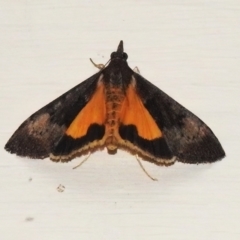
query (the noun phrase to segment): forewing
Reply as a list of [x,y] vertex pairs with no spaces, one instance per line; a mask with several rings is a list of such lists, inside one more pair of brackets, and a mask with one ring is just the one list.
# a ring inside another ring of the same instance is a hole
[[11,153],[14,153],[20,156],[24,156],[32,158],[47,158],[49,155],[57,145],[69,126],[78,114],[85,106],[91,98],[97,88],[97,84],[101,74],[101,72],[99,72],[62,95],[39,110],[26,119],[14,133],[5,146],[5,149]]
[[225,156],[224,150],[216,137],[211,130],[205,123],[192,113],[155,86],[138,74],[134,72],[134,77],[136,81],[136,90],[142,101],[145,107],[149,112],[162,132],[168,146],[172,153],[176,158],[179,161],[187,163],[200,163],[213,162],[219,160]]

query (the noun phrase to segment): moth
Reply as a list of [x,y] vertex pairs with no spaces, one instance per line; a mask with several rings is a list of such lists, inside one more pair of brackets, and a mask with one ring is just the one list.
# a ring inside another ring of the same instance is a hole
[[129,67],[127,61],[128,56],[123,49],[123,41],[120,41],[117,51],[112,53],[108,65],[102,68],[95,74],[34,113],[20,125],[5,146],[5,150],[20,156],[38,159],[49,158],[54,161],[61,162],[71,161],[74,157],[90,153],[107,147],[108,153],[116,153],[117,149],[122,149],[139,156],[144,160],[160,165],[170,165],[177,161],[190,164],[209,163],[222,159],[225,155],[223,148],[210,128],[200,119],[188,110]]

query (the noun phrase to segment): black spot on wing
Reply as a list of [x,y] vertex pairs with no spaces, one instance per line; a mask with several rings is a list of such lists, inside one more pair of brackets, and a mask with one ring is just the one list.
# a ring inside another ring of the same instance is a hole
[[105,126],[96,124],[92,124],[89,128],[86,135],[80,138],[75,138],[77,139],[72,138],[72,137],[65,134],[56,145],[53,149],[51,153],[55,156],[65,156],[70,155],[76,151],[88,145],[92,142],[97,140],[101,140],[103,137],[105,133]]
[[147,140],[139,136],[136,128],[134,125],[130,125],[124,126],[126,125],[121,125],[119,129],[119,133],[122,139],[123,139],[131,143],[139,148],[143,151],[151,155],[156,158],[167,159],[171,159],[173,156],[167,144],[163,138],[157,138],[153,140]]

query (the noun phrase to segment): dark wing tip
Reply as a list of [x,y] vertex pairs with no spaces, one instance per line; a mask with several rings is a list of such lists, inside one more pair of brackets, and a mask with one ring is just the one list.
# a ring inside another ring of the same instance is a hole
[[212,134],[213,135],[208,135],[194,144],[190,144],[179,153],[177,157],[178,157],[178,161],[193,164],[206,163],[210,163],[218,161],[224,158],[226,155],[221,145],[215,136]]
[[[17,156],[26,157],[34,159],[42,159],[48,157],[49,155],[48,151],[44,148],[32,138],[28,139],[30,138],[25,139],[20,136],[18,136],[10,139],[6,144],[4,148],[6,151],[12,154],[16,154]],[[31,140],[31,144],[29,144],[28,140]]]

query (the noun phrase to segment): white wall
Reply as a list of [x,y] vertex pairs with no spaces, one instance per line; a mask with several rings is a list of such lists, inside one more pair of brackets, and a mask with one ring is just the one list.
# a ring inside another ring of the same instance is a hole
[[[0,0],[0,157],[0,225],[1,239],[58,239],[62,240],[71,239],[152,239],[213,240],[240,239],[240,158],[239,147],[240,131],[239,106],[240,84],[240,1],[228,0],[144,1],[111,1],[105,0],[97,1],[57,0],[8,1]],[[47,159],[42,161],[21,158],[6,152],[3,147],[7,140],[24,119],[53,99],[98,71],[89,61],[90,56],[96,63],[106,63],[112,51],[116,50],[119,40],[124,40],[125,50],[129,56],[129,66],[139,66],[142,75],[192,111],[209,125],[222,143],[227,155],[223,161],[212,164],[194,166],[178,163],[169,168],[156,166],[147,162],[142,162],[151,175],[158,178],[158,182],[151,181],[142,171],[133,155],[120,151],[114,156],[108,155],[106,151],[94,153],[85,164],[76,170],[71,169],[83,159],[78,158],[67,164],[56,164]],[[56,189],[60,183],[65,186],[64,192],[60,193]]]

